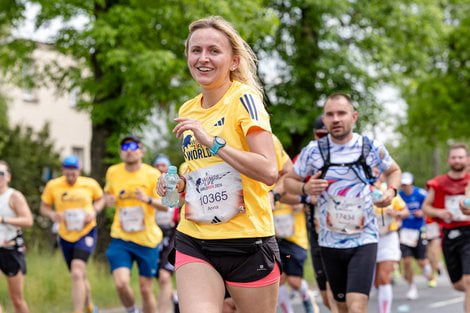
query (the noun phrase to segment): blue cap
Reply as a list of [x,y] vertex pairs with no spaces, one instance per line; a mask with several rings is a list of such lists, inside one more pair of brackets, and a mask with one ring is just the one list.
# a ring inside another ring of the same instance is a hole
[[153,163],[154,165],[163,164],[170,167],[171,163],[168,157],[164,155],[158,155],[155,159]]
[[62,163],[62,167],[64,168],[71,169],[80,169],[80,162],[78,158],[74,155],[70,155],[65,157]]

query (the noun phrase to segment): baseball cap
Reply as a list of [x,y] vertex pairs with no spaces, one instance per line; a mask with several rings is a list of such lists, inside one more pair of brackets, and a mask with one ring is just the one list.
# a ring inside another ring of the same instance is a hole
[[168,157],[164,155],[158,155],[155,159],[153,163],[154,165],[163,164],[170,167],[171,163]]
[[325,129],[326,129],[326,128],[322,120],[322,117],[320,116],[318,117],[317,117],[314,123],[314,130]]
[[411,185],[413,182],[413,176],[412,174],[408,172],[403,172],[401,178],[401,183],[404,185]]
[[139,144],[141,143],[141,139],[138,136],[134,135],[128,135],[124,137],[123,137],[120,142],[121,145],[126,142],[128,141],[132,141],[137,143]]
[[70,155],[65,157],[62,162],[62,166],[63,168],[72,169],[80,169],[80,162],[78,158],[74,155]]

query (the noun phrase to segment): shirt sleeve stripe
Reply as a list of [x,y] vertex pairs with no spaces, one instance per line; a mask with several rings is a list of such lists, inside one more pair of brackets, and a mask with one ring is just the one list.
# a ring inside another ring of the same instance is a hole
[[248,96],[250,95],[246,94],[242,96],[244,97],[240,97],[240,99],[243,105],[249,114],[252,119],[254,119],[258,120],[257,115],[256,109],[254,105],[253,106]]
[[254,117],[255,115],[254,119],[258,120],[258,115],[254,99],[252,95],[250,94],[244,96],[248,96],[249,101],[252,106],[253,111],[254,113]]

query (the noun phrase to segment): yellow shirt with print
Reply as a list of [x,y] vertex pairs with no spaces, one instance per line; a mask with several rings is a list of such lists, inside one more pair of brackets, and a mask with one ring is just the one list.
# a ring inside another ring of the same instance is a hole
[[[390,208],[397,212],[405,209],[406,208],[406,204],[404,200],[399,196],[401,195],[397,195],[397,196],[393,198],[391,203],[389,207],[387,208]],[[401,225],[401,220],[394,218],[390,223],[387,231],[390,232],[397,231]],[[379,228],[382,226],[382,214],[385,214],[386,208],[382,208],[376,207],[374,205],[375,212],[378,218],[377,220]]]
[[299,246],[307,250],[308,248],[308,238],[306,224],[306,219],[304,209],[296,210],[290,205],[278,202],[277,201],[274,212],[273,210],[274,217],[279,217],[291,215],[293,219],[293,235],[283,238],[284,239],[294,243]]
[[[185,103],[180,109],[179,116],[198,120],[210,136],[219,136],[225,139],[227,146],[244,151],[249,151],[246,135],[252,127],[256,127],[271,132],[269,116],[261,100],[252,88],[235,80],[220,101],[210,108],[205,109],[201,107],[202,94]],[[223,224],[210,224],[196,223],[185,218],[184,209],[182,211],[181,220],[178,226],[178,230],[190,236],[201,239],[245,238],[270,236],[274,235],[273,218],[268,196],[268,186],[262,183],[241,174],[241,178],[244,200],[244,211]],[[224,162],[221,158],[210,153],[209,148],[199,144],[190,130],[183,133],[182,148],[189,172]]]
[[[132,172],[126,171],[124,162],[112,166],[107,170],[105,192],[112,194],[116,197],[116,201],[115,208],[116,210],[111,228],[111,237],[133,242],[140,245],[148,247],[155,247],[162,241],[162,232],[155,221],[155,209],[150,205],[137,199],[135,194],[137,189],[140,189],[145,195],[157,198],[156,189],[157,180],[161,174],[158,170],[146,164],[142,164],[139,170]],[[140,207],[143,211],[144,216],[142,230],[133,232],[126,232],[122,227],[122,222],[120,218],[120,211],[124,209],[133,207]]]
[[[73,185],[68,184],[64,176],[62,176],[51,180],[47,184],[40,199],[46,204],[52,206],[56,212],[65,212],[66,210],[81,209],[87,212],[93,212],[93,202],[103,197],[103,192],[97,181],[92,178],[79,176]],[[70,242],[75,242],[90,232],[96,225],[96,219],[85,225],[83,229],[79,231],[75,230],[68,230],[65,221],[60,222],[58,232],[59,236],[63,239]]]

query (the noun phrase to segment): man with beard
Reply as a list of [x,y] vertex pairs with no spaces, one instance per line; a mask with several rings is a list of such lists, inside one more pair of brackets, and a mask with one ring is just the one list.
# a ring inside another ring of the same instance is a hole
[[423,210],[426,215],[433,217],[437,220],[440,225],[443,235],[442,244],[445,261],[449,276],[454,288],[459,291],[465,292],[465,298],[464,307],[466,313],[470,313],[470,217],[464,215],[461,210],[461,203],[470,180],[470,174],[466,170],[468,151],[467,147],[463,144],[455,144],[450,147],[447,161],[450,169],[447,173],[436,177],[427,182],[428,193],[423,205]]
[[285,182],[286,190],[292,193],[317,196],[318,200],[320,229],[319,234],[319,243],[327,277],[340,313],[358,313],[367,312],[368,295],[372,284],[377,253],[378,231],[376,218],[372,204],[371,185],[380,174],[384,175],[388,188],[374,204],[379,207],[387,207],[397,194],[396,188],[400,183],[400,169],[394,161],[383,144],[353,132],[353,128],[358,118],[358,113],[355,109],[349,96],[341,93],[335,93],[327,98],[324,106],[323,121],[330,135],[316,141],[312,141],[302,151],[292,170],[287,174]]

